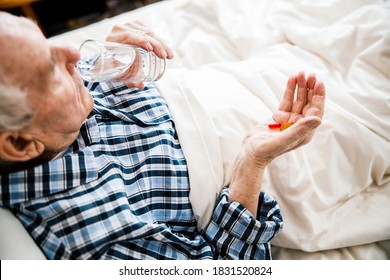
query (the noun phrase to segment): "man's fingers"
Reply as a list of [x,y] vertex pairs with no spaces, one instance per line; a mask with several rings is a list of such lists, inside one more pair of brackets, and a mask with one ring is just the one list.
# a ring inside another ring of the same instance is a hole
[[159,57],[164,59],[169,57],[165,47],[165,43],[164,45],[161,40],[157,39],[156,40],[157,36],[153,37],[148,34],[144,35],[146,36],[150,43],[153,47],[153,52]]
[[309,117],[305,118],[301,118],[298,122],[291,126],[287,129],[282,131],[284,139],[283,142],[286,143],[286,150],[285,152],[293,150],[309,142],[314,134],[315,129],[321,124],[321,119],[317,117]]
[[326,95],[326,92],[325,87],[322,81],[316,81],[314,88],[312,91],[312,94],[311,101],[304,110],[303,113],[306,116],[315,116],[321,118],[323,117],[324,111]]
[[292,110],[293,103],[294,101],[294,96],[296,87],[297,79],[296,81],[296,76],[292,76],[288,79],[286,88],[284,94],[284,95],[280,103],[279,108],[280,111],[289,112]]
[[174,57],[173,52],[169,46],[156,34],[148,27],[142,22],[137,20],[131,23],[124,24],[127,26],[133,29],[139,30],[139,31],[143,32],[142,36],[146,36],[153,47],[153,51],[161,58],[166,58],[170,59]]
[[148,51],[152,51],[153,47],[142,31],[136,30],[130,30],[125,28],[121,26],[114,26],[110,34],[106,37],[106,41],[115,42],[124,44],[128,44],[138,46]]
[[317,79],[315,74],[313,73],[312,73],[308,75],[307,80],[307,86],[308,90],[307,99],[307,103],[310,103],[312,100],[312,96],[315,84],[316,84]]
[[318,81],[315,85],[313,93],[312,102],[312,107],[316,108],[320,111],[321,115],[320,114],[321,118],[324,112],[326,92],[325,87],[322,81]]
[[166,58],[170,59],[174,57],[173,52],[166,43],[147,27],[143,25],[138,22],[134,22],[130,23],[127,23],[123,25],[118,25],[114,26],[111,32],[106,39],[108,41],[116,42],[125,44],[129,44],[138,46],[148,51],[153,51],[158,57],[162,58]]
[[306,105],[307,95],[308,90],[307,89],[307,85],[306,78],[304,72],[301,72],[297,74],[296,82],[298,87],[297,90],[296,98],[293,104],[292,111],[292,113],[299,114],[301,114],[304,107]]

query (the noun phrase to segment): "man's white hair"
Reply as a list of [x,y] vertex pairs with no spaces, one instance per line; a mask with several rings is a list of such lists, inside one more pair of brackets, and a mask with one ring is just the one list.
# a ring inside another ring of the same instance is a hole
[[27,126],[31,121],[33,116],[32,109],[28,106],[27,97],[27,93],[19,88],[12,86],[8,86],[0,83],[0,132],[11,130],[19,130]]

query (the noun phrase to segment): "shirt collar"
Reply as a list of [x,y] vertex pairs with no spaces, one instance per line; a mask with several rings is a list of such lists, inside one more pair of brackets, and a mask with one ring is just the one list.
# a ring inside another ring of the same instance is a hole
[[1,189],[0,194],[0,206],[7,206],[23,202],[29,200],[49,195],[68,190],[87,183],[98,178],[98,168],[96,164],[96,160],[91,149],[87,147],[77,152],[48,162],[31,169],[0,176]]

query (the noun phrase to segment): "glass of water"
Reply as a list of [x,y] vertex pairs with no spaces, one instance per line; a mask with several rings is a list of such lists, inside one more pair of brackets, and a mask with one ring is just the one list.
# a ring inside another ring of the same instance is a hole
[[162,76],[166,67],[166,60],[158,57],[152,52],[149,52],[139,47],[130,45],[111,42],[91,40],[90,39],[83,42],[79,49],[80,53],[80,60],[77,64],[76,67],[83,79],[90,82],[105,82],[109,81],[116,82],[131,82],[136,83],[141,82],[146,83],[159,80]]

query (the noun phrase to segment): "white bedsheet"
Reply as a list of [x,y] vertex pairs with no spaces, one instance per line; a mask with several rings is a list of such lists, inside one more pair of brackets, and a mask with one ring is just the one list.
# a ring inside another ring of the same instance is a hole
[[263,190],[273,195],[279,201],[285,221],[284,231],[273,240],[274,259],[390,259],[390,253],[390,16],[390,2],[375,0],[290,1],[272,0],[171,0],[162,2],[50,39],[54,43],[68,43],[78,47],[85,38],[103,39],[114,23],[121,23],[138,18],[148,24],[174,48],[176,58],[168,63],[167,74],[157,83],[173,114],[181,143],[188,162],[191,184],[191,200],[201,228],[207,224],[220,188],[229,183],[234,160],[246,131],[260,121],[271,117],[282,96],[288,76],[302,70],[307,73],[314,72],[325,84],[328,96],[323,123],[310,144],[274,160],[266,171]]

